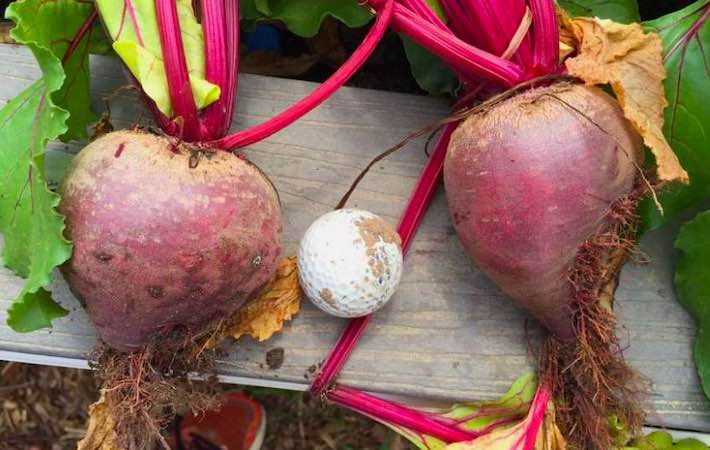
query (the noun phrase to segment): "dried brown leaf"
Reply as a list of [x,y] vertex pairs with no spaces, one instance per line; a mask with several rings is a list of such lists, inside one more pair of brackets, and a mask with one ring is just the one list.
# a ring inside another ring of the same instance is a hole
[[612,21],[595,18],[563,18],[563,29],[572,33],[576,41],[577,55],[565,61],[569,74],[583,80],[588,84],[610,84],[628,120],[633,124],[655,156],[658,166],[657,171],[660,181],[675,181],[688,182],[688,176],[663,134],[664,110],[667,105],[663,83],[666,76],[662,58],[662,45],[660,37],[655,32],[645,32],[639,24],[620,24]]
[[99,400],[89,406],[89,422],[87,431],[85,436],[77,445],[77,450],[120,450],[118,443],[118,437],[115,431],[115,424],[113,416],[111,414],[111,409],[105,395],[106,391],[102,389]]
[[554,406],[550,401],[542,426],[541,430],[536,439],[535,450],[567,450],[568,446],[566,441],[556,422]]
[[278,268],[274,280],[266,286],[256,298],[235,312],[206,343],[205,347],[212,348],[219,344],[225,337],[230,336],[236,339],[244,335],[249,335],[259,341],[267,340],[283,328],[284,323],[292,318],[300,310],[301,292],[297,272],[296,256],[283,258]]

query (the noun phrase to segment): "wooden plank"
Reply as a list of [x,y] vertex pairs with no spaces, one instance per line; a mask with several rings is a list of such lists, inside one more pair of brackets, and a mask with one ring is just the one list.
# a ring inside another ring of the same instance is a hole
[[[512,380],[536,363],[529,346],[541,332],[533,323],[525,332],[527,316],[507,300],[465,257],[449,221],[443,196],[439,191],[406,260],[404,280],[396,297],[379,313],[341,376],[341,382],[373,391],[438,399],[466,399],[493,398],[506,390]],[[300,236],[313,219],[332,208],[357,174],[371,158],[412,131],[446,115],[447,107],[442,101],[431,98],[350,88],[346,88],[294,126],[244,151],[248,157],[268,173],[279,190],[284,205],[286,253],[293,254]],[[693,321],[673,299],[671,231],[649,235],[641,246],[652,262],[645,265],[627,264],[617,296],[621,341],[628,343],[627,358],[653,382],[653,392],[648,402],[649,424],[710,432],[710,408],[700,389],[692,358]],[[345,322],[325,315],[306,303],[301,313],[277,337],[263,344],[244,339],[229,348],[230,355],[221,362],[220,370],[227,380],[258,384],[281,383],[304,390],[309,367],[325,358]],[[53,294],[73,312],[50,330],[18,335],[5,326],[4,312],[23,282],[5,269],[0,270],[0,358],[59,364],[82,364],[94,343],[93,328],[59,276],[52,287]],[[366,208],[396,222],[425,159],[422,139],[377,165],[351,199],[351,205]],[[242,75],[235,129],[254,124],[278,112],[314,88],[314,83]],[[24,48],[0,45],[0,101],[5,102],[38,76],[35,64]],[[103,106],[98,99],[109,94],[124,82],[119,64],[109,58],[95,58],[92,63],[93,87],[99,110]],[[139,120],[136,97],[122,95],[111,104],[115,126],[124,128]],[[76,146],[57,143],[51,145],[49,178],[57,181]],[[278,346],[285,350],[284,366],[277,370],[266,369],[265,352]]]

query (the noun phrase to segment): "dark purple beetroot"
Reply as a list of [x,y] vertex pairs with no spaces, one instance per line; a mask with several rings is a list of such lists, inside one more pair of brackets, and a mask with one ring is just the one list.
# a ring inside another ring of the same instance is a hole
[[280,254],[281,214],[277,194],[267,178],[254,166],[227,152],[197,153],[181,146],[176,147],[166,138],[142,132],[122,131],[108,134],[91,143],[77,155],[62,186],[60,211],[66,216],[67,236],[74,244],[73,256],[61,269],[72,291],[84,304],[102,340],[115,349],[129,351],[143,347],[151,338],[179,329],[192,335],[200,334],[230,314],[258,292],[275,273]]
[[570,303],[572,288],[568,278],[581,244],[603,229],[612,203],[632,190],[639,170],[637,164],[641,157],[641,139],[626,120],[616,101],[598,88],[575,85],[556,85],[529,91],[506,100],[466,119],[453,134],[444,168],[444,178],[449,208],[456,231],[467,252],[475,262],[504,292],[530,311],[558,337],[568,339],[574,336]]

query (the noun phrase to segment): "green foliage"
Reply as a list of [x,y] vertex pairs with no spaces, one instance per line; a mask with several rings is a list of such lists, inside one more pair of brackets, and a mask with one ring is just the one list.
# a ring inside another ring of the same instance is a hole
[[[6,13],[8,19],[12,19],[17,25],[12,31],[12,37],[17,41],[29,45],[45,74],[64,77],[64,73],[69,75],[66,83],[59,81],[59,88],[50,95],[55,105],[69,112],[67,129],[62,136],[63,140],[87,138],[87,125],[96,119],[90,108],[88,57],[90,39],[83,39],[74,52],[75,56],[69,59],[62,68],[61,58],[68,47],[71,40],[92,10],[92,5],[77,1],[60,1],[55,0],[47,2],[29,1],[20,1],[13,3]],[[94,33],[93,27],[90,36]]]
[[17,24],[10,35],[17,41],[25,44],[31,49],[42,71],[42,77],[4,106],[0,112],[0,231],[4,236],[3,263],[27,281],[8,312],[8,325],[17,331],[26,332],[50,325],[52,320],[65,315],[66,311],[54,302],[45,288],[51,282],[52,270],[71,256],[71,244],[63,238],[64,218],[56,212],[59,196],[49,190],[44,179],[44,154],[47,141],[61,137],[69,138],[86,136],[86,129],[93,116],[89,108],[88,36],[82,40],[71,57],[62,62],[70,41],[93,10],[92,4],[74,0],[20,0],[7,8],[7,16]]
[[669,432],[661,431],[654,431],[645,436],[643,436],[635,440],[632,445],[639,450],[663,450],[670,449],[673,445],[672,437]]
[[[413,42],[405,36],[401,36],[405,53],[409,62],[412,74],[420,87],[431,94],[436,95],[446,94],[447,95],[454,95],[459,86],[459,82],[458,78],[455,74],[446,64],[433,54]],[[426,0],[429,5],[443,21],[447,20],[441,6],[437,0]]]
[[[126,13],[126,3],[113,0],[97,0],[96,5],[99,9],[108,32],[113,38],[113,48],[139,82],[143,90],[166,116],[172,117],[172,109],[163,59],[156,14],[154,0],[133,0],[134,15]],[[186,60],[194,99],[199,110],[218,100],[220,93],[219,87],[205,80],[205,65],[204,38],[202,30],[194,15],[191,0],[177,0],[177,8]]]
[[710,277],[710,210],[700,214],[693,220],[683,226],[675,245],[681,252],[676,266],[675,284],[678,300],[695,319],[698,325],[698,332],[695,342],[695,361],[706,396],[710,397],[710,291],[706,285]]
[[353,28],[362,26],[368,23],[373,17],[369,10],[359,4],[358,0],[240,0],[241,18],[248,21],[269,20],[278,20],[284,23],[289,30],[295,34],[304,37],[312,37],[317,33],[324,19],[329,16],[336,18],[349,27]]
[[661,191],[659,198],[666,214],[661,215],[650,201],[643,202],[641,209],[645,229],[657,228],[683,211],[698,205],[710,196],[710,106],[710,37],[710,0],[698,1],[683,9],[645,24],[649,29],[657,31],[662,38],[665,54],[665,64],[668,76],[665,82],[665,92],[669,104],[665,112],[665,135],[690,177],[690,185],[675,184]]
[[437,57],[425,49],[419,46],[406,37],[401,35],[402,41],[406,56],[409,62],[412,74],[420,87],[429,93],[435,95],[447,94],[448,95],[454,95],[459,86],[459,82],[457,77],[453,71]]
[[692,438],[687,438],[679,441],[675,443],[671,449],[674,450],[708,450],[709,446],[700,441],[696,439]]
[[558,4],[572,16],[595,17],[606,19],[610,19],[620,23],[630,23],[640,21],[638,5],[637,0],[559,0]]
[[690,438],[682,439],[674,443],[672,435],[668,432],[659,430],[650,432],[649,434],[632,439],[628,430],[625,424],[619,420],[617,416],[609,416],[609,430],[614,440],[614,449],[619,450],[710,450],[708,446],[698,440]]

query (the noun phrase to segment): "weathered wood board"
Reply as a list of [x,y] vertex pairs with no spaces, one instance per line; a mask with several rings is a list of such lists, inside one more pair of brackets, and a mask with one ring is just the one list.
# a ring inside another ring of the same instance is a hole
[[[372,391],[441,399],[473,399],[494,397],[505,391],[511,381],[536,363],[528,343],[541,333],[533,323],[526,329],[527,316],[510,302],[465,258],[447,216],[443,192],[438,193],[407,258],[404,279],[396,297],[380,312],[343,372],[341,382]],[[448,111],[445,102],[431,98],[347,88],[294,126],[246,150],[247,156],[266,171],[279,190],[284,207],[286,252],[292,254],[301,235],[312,220],[333,207],[356,175],[371,158],[412,131],[441,117]],[[618,293],[617,309],[621,322],[620,334],[629,360],[653,381],[653,393],[648,402],[649,424],[684,429],[710,431],[710,407],[700,389],[692,358],[693,322],[672,297],[672,254],[671,231],[648,235],[642,247],[652,261],[645,265],[627,264]],[[308,368],[324,358],[340,333],[345,321],[326,316],[305,302],[302,312],[277,337],[264,344],[245,339],[230,347],[230,355],[221,363],[220,370],[226,381],[306,389]],[[0,272],[0,358],[48,364],[82,366],[94,343],[93,328],[59,276],[52,288],[53,294],[73,312],[50,330],[18,335],[6,327],[4,312],[20,288],[23,282],[4,268]],[[396,222],[426,157],[422,139],[375,166],[349,204],[368,209]],[[314,83],[242,75],[235,128],[245,127],[270,117],[314,88]],[[4,103],[36,78],[39,72],[27,49],[5,45],[0,47],[0,100]],[[125,82],[119,65],[114,59],[96,57],[92,63],[92,82],[98,110],[103,107],[100,99]],[[111,103],[115,127],[127,127],[139,119],[139,101],[132,95],[123,95]],[[77,146],[55,143],[49,154],[49,178],[56,181]],[[279,346],[285,350],[284,365],[276,371],[266,368],[265,352]]]

